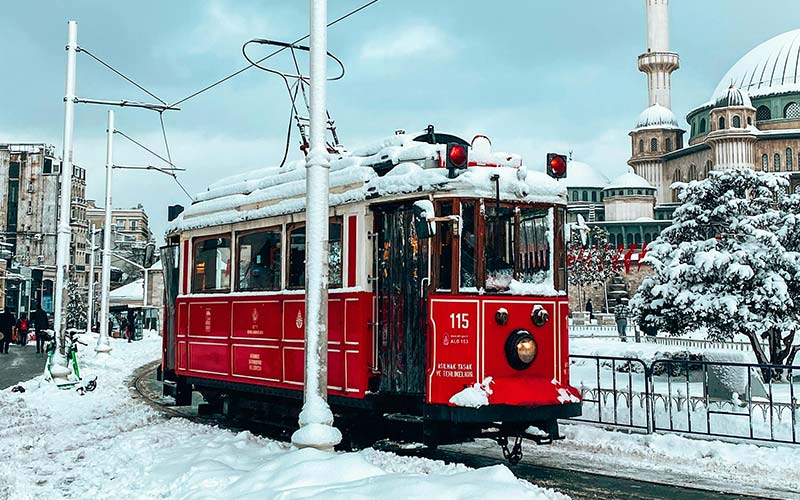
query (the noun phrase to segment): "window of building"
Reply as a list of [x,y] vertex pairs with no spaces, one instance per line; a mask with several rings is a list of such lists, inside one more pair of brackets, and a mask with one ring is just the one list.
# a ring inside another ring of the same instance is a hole
[[478,287],[476,276],[477,265],[476,212],[476,206],[474,202],[461,202],[461,209],[460,265],[460,287]]
[[741,120],[739,115],[734,115],[733,119],[732,120],[732,127],[735,128],[741,128]]
[[652,138],[650,142],[650,151],[653,152],[657,152],[658,150],[658,139],[656,138]]
[[762,105],[757,108],[756,113],[756,121],[762,121],[771,119],[771,112],[770,108],[765,105]]
[[130,223],[130,229],[132,230],[136,230],[137,228],[137,221],[135,220],[131,220]]
[[721,130],[725,129],[725,119],[724,117],[720,117],[718,122],[719,128],[719,130]]
[[639,148],[639,153],[644,153],[644,140],[640,139],[639,141],[639,145],[638,150]]
[[591,194],[591,201],[593,202],[597,202],[597,193],[596,191],[592,191]]
[[696,165],[692,164],[691,164],[688,171],[688,181],[693,181],[697,180],[697,170]]
[[705,118],[700,119],[699,132],[700,133],[702,134],[706,132],[706,122]]
[[577,192],[576,190],[572,192],[572,201],[578,201],[579,197],[578,190]]
[[712,161],[711,160],[707,160],[705,164],[705,167],[704,178],[708,178],[713,167]]
[[753,117],[749,116],[748,115],[747,120],[748,125],[752,125],[752,118]]
[[587,202],[588,200],[588,192],[584,190],[583,192],[582,190],[582,201]]
[[800,119],[800,106],[795,102],[791,102],[785,106],[784,111],[784,118],[791,119]]
[[768,170],[768,156],[767,154],[763,154],[761,160],[762,171],[767,172]]
[[228,290],[230,285],[230,271],[231,241],[228,236],[219,236],[194,241],[193,249],[193,268],[192,291],[196,292],[219,291]]
[[775,153],[774,156],[774,172],[780,172],[781,170],[781,156],[779,153]]
[[643,190],[639,189],[638,191],[637,189],[637,194],[639,195],[643,195]]
[[43,174],[52,174],[53,162],[52,158],[46,158],[44,159],[43,168]]
[[672,142],[671,138],[666,138],[665,141],[665,151],[667,152],[671,152],[672,150]]
[[788,171],[792,171],[793,169],[793,152],[792,148],[787,148],[786,151],[786,170]]
[[281,290],[281,227],[276,227],[245,234],[238,237],[237,268],[238,277],[237,290]]

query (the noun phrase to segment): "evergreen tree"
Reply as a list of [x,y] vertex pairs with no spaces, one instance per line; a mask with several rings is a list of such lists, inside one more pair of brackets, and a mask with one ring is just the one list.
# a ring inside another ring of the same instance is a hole
[[67,287],[68,301],[65,315],[67,328],[85,328],[85,324],[87,311],[87,294],[83,292],[75,281],[69,281]]
[[[645,261],[653,265],[654,274],[645,279],[631,303],[633,312],[644,329],[652,327],[673,335],[682,335],[703,329],[713,341],[730,341],[737,335],[743,335],[750,341],[758,362],[764,364],[792,364],[799,348],[793,345],[800,322],[800,195],[785,195],[788,182],[784,177],[742,168],[712,173],[707,179],[684,185],[680,197],[683,204],[675,212],[673,222],[648,249]],[[768,350],[764,350],[761,340],[767,340]]]

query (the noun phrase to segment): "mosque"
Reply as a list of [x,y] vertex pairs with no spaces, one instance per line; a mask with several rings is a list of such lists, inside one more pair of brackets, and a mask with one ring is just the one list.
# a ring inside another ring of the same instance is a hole
[[628,172],[612,180],[588,165],[570,160],[566,182],[570,201],[568,211],[569,222],[577,222],[579,214],[589,226],[600,226],[608,231],[610,242],[628,247],[635,242],[638,247],[655,239],[663,228],[669,225],[675,208],[679,205],[676,190],[671,188],[673,183],[704,179],[712,171],[744,166],[764,171],[789,173],[792,192],[796,192],[800,183],[800,29],[781,34],[761,44],[742,57],[722,78],[708,100],[687,113],[688,141],[671,107],[671,74],[680,67],[679,55],[669,50],[669,0],[646,0],[647,18],[647,51],[638,57],[638,68],[648,76],[648,106],[639,116],[630,135],[631,153]]

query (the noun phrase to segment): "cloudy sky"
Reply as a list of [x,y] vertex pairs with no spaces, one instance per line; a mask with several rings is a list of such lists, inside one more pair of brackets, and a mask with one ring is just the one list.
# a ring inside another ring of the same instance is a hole
[[[346,63],[347,77],[329,86],[329,106],[343,143],[351,147],[401,129],[418,130],[429,124],[468,138],[480,132],[491,137],[496,148],[522,153],[530,167],[539,167],[547,151],[574,151],[575,159],[586,161],[612,176],[624,171],[629,145],[627,133],[646,104],[646,77],[636,69],[636,58],[646,48],[645,0],[522,0],[478,1],[383,0],[334,27],[329,31],[329,48]],[[132,77],[167,102],[175,102],[243,66],[241,43],[255,37],[292,40],[307,33],[308,1],[298,0],[128,1],[30,1],[7,4],[3,11],[3,43],[0,47],[0,142],[48,142],[62,148],[66,21],[73,18],[79,22],[79,44]],[[164,115],[173,161],[187,170],[180,178],[193,194],[222,176],[277,163],[282,155],[290,106],[282,82],[272,75],[254,69],[181,105],[182,111]],[[773,36],[798,27],[800,4],[795,0],[672,0],[671,5],[672,49],[680,53],[682,68],[673,75],[673,107],[681,119],[689,109],[706,101],[726,70],[752,47]],[[167,205],[189,201],[170,178],[155,173],[116,171],[114,205],[121,207],[143,203],[156,233],[164,233]],[[76,111],[75,160],[88,170],[88,198],[102,199],[106,109],[80,104]],[[78,96],[102,99],[152,100],[83,54],[78,56]],[[133,109],[117,109],[117,128],[161,153],[164,149],[157,113]],[[118,136],[114,162],[126,164],[158,163]],[[355,8],[367,0],[329,0],[330,20]],[[299,157],[295,132],[289,158]],[[274,58],[274,64],[288,68],[289,58]]]

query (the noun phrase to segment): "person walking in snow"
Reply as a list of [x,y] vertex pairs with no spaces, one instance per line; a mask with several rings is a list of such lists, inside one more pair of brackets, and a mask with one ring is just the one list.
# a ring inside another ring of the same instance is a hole
[[46,334],[45,331],[49,329],[49,319],[46,312],[42,310],[41,306],[38,306],[31,319],[33,320],[35,332],[36,340],[37,353],[44,353],[45,351]]
[[14,315],[6,309],[0,314],[0,334],[2,334],[2,340],[0,340],[0,353],[8,354],[10,344],[12,340],[12,335],[16,322]]
[[594,320],[593,311],[593,307],[591,299],[589,299],[586,304],[585,310],[589,313],[589,316],[590,322]]
[[24,346],[27,344],[29,329],[30,331],[30,322],[28,318],[27,313],[22,313],[19,319],[16,324],[18,332],[18,342],[20,346]]
[[616,306],[614,310],[615,318],[617,326],[618,333],[620,337],[622,342],[627,342],[626,334],[628,313],[629,313],[628,306],[623,303],[622,299],[618,299]]

